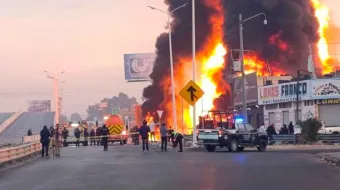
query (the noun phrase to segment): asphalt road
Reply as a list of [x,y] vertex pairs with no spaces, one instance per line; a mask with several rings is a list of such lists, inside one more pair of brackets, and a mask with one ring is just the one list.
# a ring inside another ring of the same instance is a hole
[[1,124],[11,116],[15,113],[0,113],[0,124]]
[[35,134],[39,133],[43,126],[46,125],[49,127],[54,124],[54,113],[52,112],[25,112],[4,131],[2,135],[0,135],[0,144],[3,143],[18,143],[22,142],[22,137],[26,135],[27,135],[28,129],[32,129],[32,132]]
[[222,152],[211,153],[203,152],[188,152],[180,153],[173,151],[163,153],[153,147],[149,153],[142,153],[139,148],[132,145],[115,145],[109,147],[109,152],[103,152],[101,147],[84,147],[76,148],[70,147],[62,149],[62,158],[41,158],[32,162],[4,172],[0,175],[0,189],[13,190],[29,189],[34,190],[65,189],[145,189],[149,190],[154,189],[170,190],[179,189],[193,189],[204,190],[208,189],[235,190],[252,190],[256,189],[267,190],[286,190],[290,189],[313,190],[335,190],[340,189],[340,171],[307,153],[253,152],[234,153]]

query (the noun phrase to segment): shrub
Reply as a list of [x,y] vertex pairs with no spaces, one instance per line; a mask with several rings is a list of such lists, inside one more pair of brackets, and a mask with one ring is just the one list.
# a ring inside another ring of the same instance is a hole
[[301,140],[304,142],[313,142],[317,141],[317,135],[319,130],[322,126],[322,122],[314,118],[310,118],[305,121],[301,122]]

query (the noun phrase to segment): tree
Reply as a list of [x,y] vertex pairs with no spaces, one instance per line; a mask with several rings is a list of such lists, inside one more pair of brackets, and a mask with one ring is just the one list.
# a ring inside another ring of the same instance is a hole
[[[135,97],[131,97],[131,98],[126,94],[121,92],[117,95],[119,96],[114,96],[111,98],[105,98],[101,100],[99,104],[91,105],[88,106],[87,113],[88,115],[87,120],[92,120],[99,119],[104,117],[104,115],[109,114],[111,113],[113,109],[119,109],[130,108],[131,105],[136,104],[138,103]],[[100,103],[107,103],[107,107],[100,107]]]
[[71,122],[75,122],[82,121],[82,119],[80,115],[80,114],[77,113],[73,113],[70,118],[70,119]]
[[301,122],[301,128],[302,126],[301,135],[301,140],[304,142],[313,142],[317,141],[317,136],[318,132],[322,126],[322,123],[318,120],[314,118],[310,118],[305,121]]

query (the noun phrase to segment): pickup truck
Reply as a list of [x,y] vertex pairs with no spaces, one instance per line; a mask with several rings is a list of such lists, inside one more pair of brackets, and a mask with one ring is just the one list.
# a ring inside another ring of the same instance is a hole
[[256,130],[254,127],[247,123],[236,123],[234,129],[217,128],[213,129],[198,129],[197,133],[197,140],[199,145],[204,145],[208,152],[213,152],[217,146],[222,147],[220,148],[226,147],[231,152],[243,151],[245,147],[255,147],[261,152],[265,151],[268,144],[268,137],[266,133],[262,133]]
[[[320,130],[319,129],[318,134],[334,134],[332,135],[340,134],[340,126],[325,126],[325,124],[326,123],[322,122],[322,126]],[[295,125],[294,128],[294,134],[301,134],[301,126],[299,125]]]

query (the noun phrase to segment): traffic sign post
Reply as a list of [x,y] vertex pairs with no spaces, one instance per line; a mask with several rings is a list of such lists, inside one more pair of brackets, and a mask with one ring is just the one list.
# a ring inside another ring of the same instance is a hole
[[[204,92],[193,80],[189,81],[187,85],[180,91],[179,95],[188,103],[192,106],[195,106],[196,102],[204,95]],[[193,122],[193,145],[197,144],[196,143],[196,122]],[[193,120],[196,121],[195,114],[192,115],[194,116]],[[192,110],[195,112],[195,109]]]
[[204,95],[204,91],[193,81],[189,81],[187,85],[180,91],[179,95],[188,103],[192,106],[194,106],[199,99]]
[[163,110],[157,110],[157,113],[159,117],[159,121],[161,119],[163,112]]

